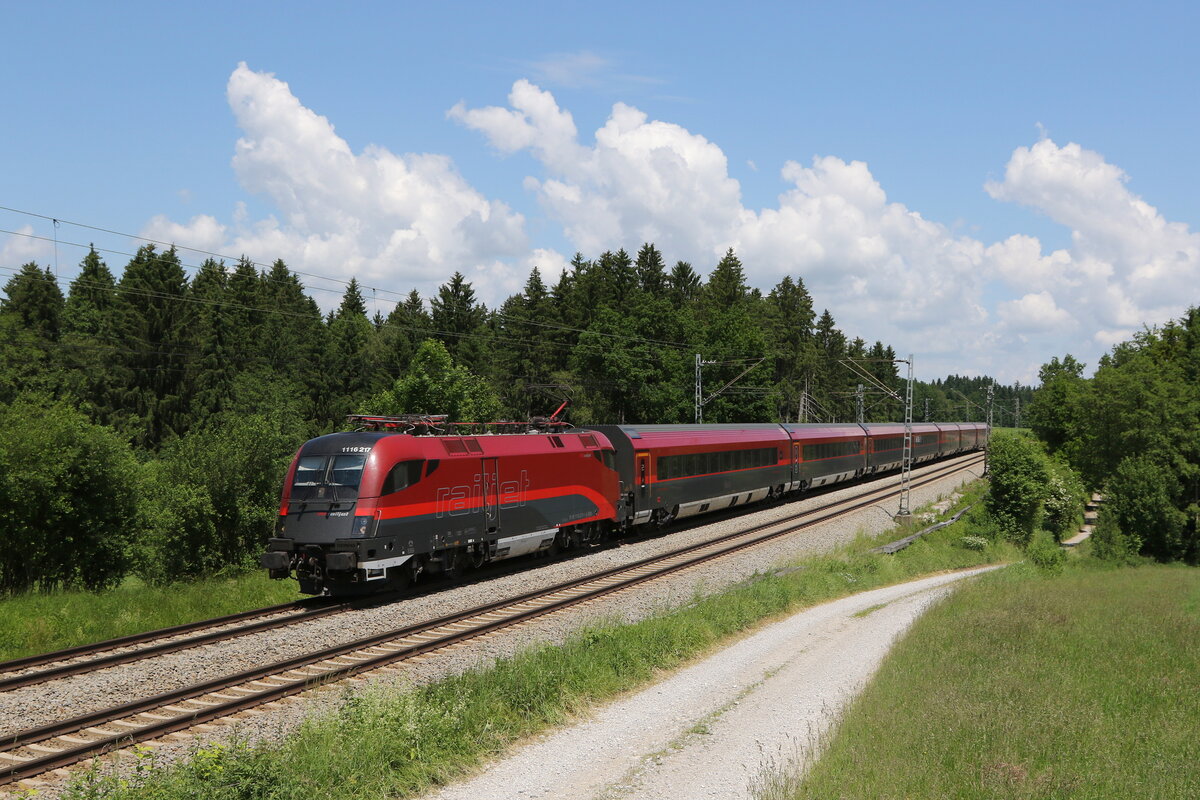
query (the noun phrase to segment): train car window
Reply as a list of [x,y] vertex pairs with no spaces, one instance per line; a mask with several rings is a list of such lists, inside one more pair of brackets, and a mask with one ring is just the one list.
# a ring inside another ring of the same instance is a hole
[[359,484],[367,456],[362,454],[334,456],[332,465],[330,470],[329,485],[351,488],[357,488]]
[[421,460],[411,460],[398,463],[392,467],[385,479],[380,494],[385,495],[400,491],[418,482],[421,478],[425,462]]
[[300,458],[294,477],[293,486],[300,487],[315,486],[323,484],[328,460],[327,456],[310,456]]
[[440,459],[430,459],[427,463],[427,467],[424,474],[427,477],[433,474],[433,473],[440,465]]

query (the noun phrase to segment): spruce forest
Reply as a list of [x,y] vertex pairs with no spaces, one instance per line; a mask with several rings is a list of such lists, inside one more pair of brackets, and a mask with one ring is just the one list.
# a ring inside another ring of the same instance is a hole
[[[864,383],[863,417],[867,422],[903,419],[903,407],[879,386],[904,395],[895,349],[841,332],[829,310],[819,312],[801,277],[786,277],[767,294],[747,286],[743,267],[731,249],[706,277],[684,261],[668,268],[661,252],[648,243],[633,258],[622,249],[588,260],[579,254],[551,285],[535,267],[521,292],[491,310],[478,300],[469,281],[457,272],[428,299],[413,291],[397,303],[383,302],[351,279],[337,308],[326,314],[282,260],[264,269],[244,258],[233,265],[210,259],[193,268],[173,249],[140,248],[117,277],[96,251],[89,252],[64,293],[50,268],[27,263],[6,283],[0,309],[0,503],[5,543],[0,552],[0,592],[111,587],[132,573],[155,584],[251,568],[272,527],[283,473],[295,449],[309,437],[341,429],[349,413],[447,413],[456,421],[524,420],[549,413],[569,398],[565,419],[575,424],[693,422],[695,354],[703,356],[704,395],[731,384],[704,407],[704,422],[853,421],[858,413],[855,389]],[[914,420],[982,420],[989,378],[950,378],[916,385]],[[995,424],[1011,425],[1033,397],[1030,387],[995,386]]]

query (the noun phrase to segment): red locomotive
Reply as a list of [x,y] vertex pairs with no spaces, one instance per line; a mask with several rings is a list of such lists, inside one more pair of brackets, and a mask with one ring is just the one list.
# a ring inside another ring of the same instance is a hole
[[[903,424],[846,424],[608,425],[512,434],[438,435],[442,417],[359,417],[351,420],[376,430],[331,434],[307,442],[296,454],[286,478],[276,531],[260,561],[273,578],[285,578],[294,572],[304,593],[343,594],[404,587],[424,573],[450,573],[521,555],[556,552],[648,524],[660,524],[897,468],[903,463]],[[984,447],[987,435],[982,423],[925,423],[911,425],[913,463]]]

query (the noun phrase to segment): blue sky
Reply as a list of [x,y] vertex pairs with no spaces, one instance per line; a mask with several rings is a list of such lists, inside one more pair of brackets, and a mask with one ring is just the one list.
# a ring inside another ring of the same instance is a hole
[[[589,256],[654,237],[670,262],[683,257],[705,272],[728,245],[736,247],[754,284],[767,291],[785,273],[802,276],[847,332],[916,352],[919,374],[986,373],[1027,382],[1050,356],[1071,351],[1088,362],[1144,323],[1160,323],[1200,300],[1198,113],[1196,34],[1200,15],[1193,4],[762,4],[377,4],[333,9],[327,4],[89,4],[8,5],[0,73],[5,121],[0,152],[0,205],[267,262],[279,256],[301,271],[427,295],[456,268],[465,272],[490,304],[520,286],[533,263],[554,275],[576,249]],[[52,247],[27,237],[0,234],[0,271],[53,260]],[[133,240],[61,226],[59,237],[129,252]],[[1,229],[51,236],[49,222],[0,211]],[[60,270],[67,280],[82,254],[65,244],[58,249]]]

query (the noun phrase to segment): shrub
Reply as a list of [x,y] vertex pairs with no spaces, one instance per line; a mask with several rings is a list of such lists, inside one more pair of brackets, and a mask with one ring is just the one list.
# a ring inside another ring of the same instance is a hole
[[9,593],[33,589],[83,588],[94,591],[118,584],[130,567],[130,550],[141,524],[136,496],[136,462],[129,445],[111,429],[95,425],[66,402],[35,396],[20,398],[9,407],[0,407],[0,554],[0,591]]
[[1136,562],[1141,545],[1141,539],[1135,534],[1126,534],[1121,529],[1115,513],[1108,509],[1102,509],[1090,540],[1092,555],[1102,560],[1123,564]]
[[1028,544],[1038,523],[1049,480],[1047,459],[1036,442],[1023,436],[996,436],[991,442],[989,455],[990,489],[986,503],[988,510],[1009,539],[1019,544]]
[[1031,538],[1026,550],[1027,557],[1038,569],[1051,574],[1061,573],[1066,559],[1066,554],[1048,533],[1040,532]]
[[1120,530],[1128,536],[1136,536],[1140,541],[1141,553],[1163,560],[1177,559],[1184,556],[1186,547],[1185,536],[1187,515],[1176,506],[1176,499],[1180,492],[1180,482],[1174,473],[1149,456],[1140,455],[1123,458],[1107,486],[1108,504],[1116,518]]
[[147,465],[143,475],[150,532],[138,571],[148,580],[158,583],[251,568],[273,529],[282,482],[289,461],[304,435],[277,419],[258,415],[224,415],[166,446],[161,461]]
[[1079,478],[1070,468],[1060,464],[1052,464],[1044,504],[1044,525],[1060,542],[1064,535],[1072,532],[1082,519],[1083,500],[1085,490]]
[[968,535],[962,537],[961,542],[962,546],[966,549],[976,551],[982,551],[986,549],[989,543],[987,538],[979,536]]

